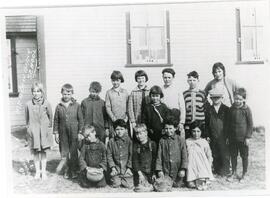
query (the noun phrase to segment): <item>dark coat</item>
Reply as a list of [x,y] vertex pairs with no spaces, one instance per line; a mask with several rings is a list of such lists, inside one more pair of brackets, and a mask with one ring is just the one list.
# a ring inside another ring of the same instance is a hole
[[97,137],[103,142],[105,142],[105,127],[108,128],[108,117],[106,111],[105,105],[105,101],[100,98],[101,97],[93,98],[92,98],[89,96],[82,101],[81,106],[85,126],[87,124],[94,126],[96,131]]
[[241,108],[237,108],[233,105],[229,110],[229,130],[228,128],[229,133],[228,135],[230,140],[236,140],[242,142],[246,140],[244,139],[251,138],[251,137],[253,129],[253,123],[252,114],[250,109],[245,103]]
[[54,133],[59,133],[59,143],[60,151],[63,155],[68,153],[70,148],[69,148],[71,144],[74,144],[74,142],[77,142],[78,134],[82,129],[84,124],[83,123],[83,118],[81,108],[79,104],[73,98],[72,100],[68,107],[66,107],[61,101],[56,107],[54,118],[54,125],[53,129]]
[[187,163],[188,163],[186,146],[185,139],[184,139],[177,135],[175,135],[171,137],[165,136],[160,140],[159,144],[157,157],[156,164],[156,170],[159,171],[163,171],[164,174],[169,176],[174,180],[174,182],[177,177],[178,173],[181,169],[186,169],[187,167]]
[[[156,106],[156,108],[160,115],[156,112],[153,105],[152,104],[148,104],[144,106],[146,107],[142,109],[142,123],[146,124],[148,131],[148,135],[150,139],[154,141],[158,144],[159,141],[162,135],[163,124],[163,120],[167,117],[170,112],[170,111],[164,103],[162,103],[158,106]],[[161,120],[160,116],[162,117],[162,120]]]

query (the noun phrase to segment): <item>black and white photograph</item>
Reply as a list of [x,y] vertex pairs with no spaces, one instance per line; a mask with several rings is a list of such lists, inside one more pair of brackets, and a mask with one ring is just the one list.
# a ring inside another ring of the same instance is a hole
[[3,181],[7,197],[33,196],[42,195],[46,197],[112,197],[231,196],[269,196],[269,132],[270,40],[270,2],[266,0],[155,0],[66,1],[58,0],[49,3],[45,1],[27,1],[23,2],[10,0],[0,3],[1,117],[1,154],[3,162],[0,171],[4,174]]

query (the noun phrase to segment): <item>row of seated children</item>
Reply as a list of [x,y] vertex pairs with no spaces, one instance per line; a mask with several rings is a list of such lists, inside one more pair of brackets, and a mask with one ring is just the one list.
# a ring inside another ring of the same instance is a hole
[[139,124],[135,126],[135,131],[136,141],[132,141],[128,135],[127,123],[123,120],[119,119],[114,122],[115,136],[111,138],[106,149],[105,145],[96,136],[96,132],[94,126],[86,126],[84,129],[84,137],[81,149],[81,153],[79,158],[80,172],[79,179],[81,187],[104,187],[106,183],[105,175],[107,170],[109,173],[109,181],[112,187],[121,187],[131,188],[135,185],[135,191],[170,191],[172,187],[179,187],[183,186],[183,179],[185,175],[190,187],[196,187],[201,190],[207,188],[206,181],[213,179],[211,168],[212,159],[211,150],[207,141],[201,137],[202,125],[197,121],[191,124],[192,132],[192,137],[186,140],[175,133],[179,123],[172,117],[164,120],[164,133],[158,145],[148,137],[148,132],[145,124]]

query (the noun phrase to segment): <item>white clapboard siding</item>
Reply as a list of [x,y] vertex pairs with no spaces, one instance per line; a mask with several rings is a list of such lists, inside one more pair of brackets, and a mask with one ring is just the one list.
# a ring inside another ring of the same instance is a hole
[[[248,102],[254,113],[254,118],[257,123],[264,122],[266,109],[263,103],[257,103],[257,96],[263,96],[265,90],[264,81],[267,72],[261,71],[269,71],[269,63],[258,65],[237,65],[236,20],[235,9],[250,6],[262,5],[261,12],[268,13],[268,1],[235,1],[207,2],[183,3],[152,5],[107,6],[52,8],[45,9],[39,8],[11,10],[5,11],[10,15],[43,15],[44,39],[45,52],[47,97],[54,109],[61,97],[60,91],[63,84],[68,82],[74,86],[75,91],[74,96],[79,102],[88,95],[89,83],[94,80],[100,81],[103,89],[101,95],[103,99],[106,92],[111,86],[110,75],[113,70],[119,70],[123,73],[125,80],[122,86],[130,92],[136,85],[133,74],[139,69],[144,69],[149,75],[149,85],[162,85],[161,71],[163,67],[125,68],[127,56],[126,51],[126,23],[125,14],[134,10],[139,10],[143,8],[168,10],[170,19],[170,31],[171,61],[176,72],[175,83],[183,90],[188,88],[186,74],[193,70],[199,71],[200,79],[200,88],[203,89],[208,81],[212,80],[212,65],[216,62],[224,63],[228,77],[236,80],[240,84],[246,87],[248,91]],[[268,19],[262,24],[269,29]],[[256,76],[256,85],[249,80]]]

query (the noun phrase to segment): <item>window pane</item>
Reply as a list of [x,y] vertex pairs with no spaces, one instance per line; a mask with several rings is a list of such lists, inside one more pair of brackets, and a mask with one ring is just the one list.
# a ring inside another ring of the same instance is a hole
[[12,71],[11,56],[11,39],[6,39],[6,44],[7,50],[6,48],[7,55],[8,71],[8,89],[10,93],[13,92],[12,76]]
[[166,63],[166,49],[165,36],[164,27],[160,28],[149,28],[149,40],[150,58],[151,62],[160,63]]

